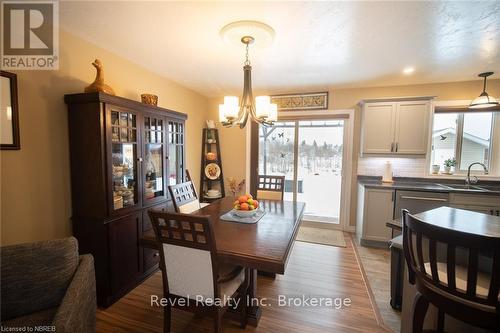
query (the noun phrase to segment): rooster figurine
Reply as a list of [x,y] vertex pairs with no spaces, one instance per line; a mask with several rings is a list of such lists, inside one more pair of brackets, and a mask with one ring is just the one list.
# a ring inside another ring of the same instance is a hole
[[95,59],[95,60],[92,64],[96,69],[97,70],[96,77],[93,83],[86,87],[84,91],[87,93],[94,92],[103,92],[111,95],[115,95],[115,93],[113,89],[108,85],[104,83],[104,73],[103,66],[100,60],[99,59]]

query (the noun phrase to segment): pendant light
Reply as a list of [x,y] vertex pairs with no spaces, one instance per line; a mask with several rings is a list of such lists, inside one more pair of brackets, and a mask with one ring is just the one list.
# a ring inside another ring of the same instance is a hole
[[248,119],[265,126],[272,126],[277,119],[278,112],[276,104],[272,104],[269,96],[261,96],[253,97],[251,74],[252,69],[249,57],[249,46],[254,43],[256,39],[255,35],[249,34],[255,32],[257,36],[262,37],[264,42],[274,35],[272,28],[260,22],[250,21],[239,21],[228,24],[221,31],[222,38],[235,39],[234,37],[246,31],[250,33],[242,35],[239,40],[245,47],[245,59],[243,68],[244,76],[243,92],[241,102],[237,96],[224,96],[224,103],[219,105],[219,120],[224,127],[229,127],[238,126],[243,129],[246,126]]
[[470,109],[480,109],[487,108],[495,106],[497,106],[499,103],[496,98],[487,94],[486,89],[486,83],[487,77],[488,77],[494,74],[494,72],[485,72],[478,75],[480,77],[484,77],[483,91],[478,97],[473,100],[469,106]]

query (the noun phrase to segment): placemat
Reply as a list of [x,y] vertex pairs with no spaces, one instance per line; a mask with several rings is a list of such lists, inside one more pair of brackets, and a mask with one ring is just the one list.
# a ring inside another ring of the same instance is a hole
[[265,211],[258,209],[255,215],[254,215],[250,217],[240,217],[235,214],[234,214],[233,210],[231,210],[225,214],[221,215],[220,219],[226,221],[242,223],[251,224],[258,222],[266,213]]

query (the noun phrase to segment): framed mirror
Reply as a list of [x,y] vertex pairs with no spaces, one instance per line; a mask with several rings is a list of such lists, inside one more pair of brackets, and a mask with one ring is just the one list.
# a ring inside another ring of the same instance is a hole
[[0,71],[1,75],[0,90],[1,90],[0,107],[0,150],[20,150],[19,120],[17,86],[17,78],[16,74],[4,71]]

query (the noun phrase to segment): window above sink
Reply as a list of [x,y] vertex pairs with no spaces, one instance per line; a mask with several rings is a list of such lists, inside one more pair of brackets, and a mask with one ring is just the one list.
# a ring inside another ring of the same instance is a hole
[[[489,172],[487,178],[500,177],[500,112],[496,110],[469,111],[466,107],[442,106],[445,102],[436,102],[432,119],[429,149],[427,157],[429,176],[466,176],[469,165],[475,162],[479,162],[485,165]],[[477,164],[471,167],[471,174],[486,177],[483,167]],[[444,168],[445,160],[456,160],[455,164],[450,173]],[[433,172],[433,165],[439,165],[439,173]]]

